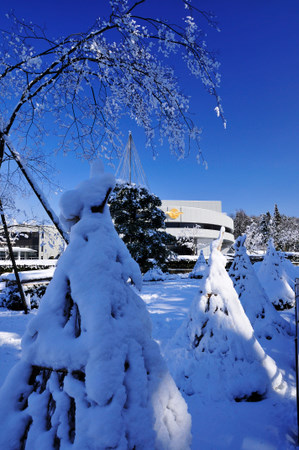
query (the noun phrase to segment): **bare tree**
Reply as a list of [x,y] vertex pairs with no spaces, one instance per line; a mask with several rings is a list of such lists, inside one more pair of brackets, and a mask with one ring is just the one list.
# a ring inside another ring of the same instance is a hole
[[180,52],[181,59],[185,62],[192,75],[200,78],[210,94],[215,96],[217,113],[223,115],[216,89],[219,80],[218,65],[204,44],[201,30],[197,24],[199,17],[212,24],[212,20],[209,15],[191,6],[189,1],[181,1],[187,13],[181,25],[169,24],[166,20],[149,18],[136,13],[145,0],[136,1],[110,0],[111,14],[107,19],[98,19],[93,27],[87,33],[73,34],[67,37],[54,40],[48,38],[40,27],[25,22],[9,15],[11,26],[10,31],[2,30],[1,52],[0,56],[1,130],[0,162],[4,154],[6,142],[18,141],[18,153],[34,146],[39,148],[46,134],[45,123],[55,122],[55,128],[59,125],[62,139],[60,143],[64,150],[77,150],[87,158],[92,158],[95,153],[107,153],[108,145],[115,150],[119,150],[119,120],[125,113],[144,128],[149,143],[153,142],[158,131],[159,138],[167,138],[171,150],[181,157],[185,153],[186,138],[198,141],[199,131],[187,114],[189,101],[181,92],[172,69],[165,64],[165,58],[171,54]]
[[[202,156],[199,147],[199,129],[193,122],[188,114],[189,102],[178,83],[173,70],[166,59],[173,54],[185,63],[191,75],[200,79],[207,90],[216,100],[215,111],[224,120],[220,100],[216,90],[219,82],[218,65],[213,55],[206,46],[202,24],[217,27],[211,15],[194,7],[189,0],[175,0],[182,4],[184,17],[180,24],[171,24],[166,19],[143,16],[142,5],[151,0],[109,0],[110,14],[107,18],[99,18],[87,33],[75,33],[65,37],[55,39],[49,38],[41,27],[18,19],[14,14],[7,15],[9,23],[7,29],[1,29],[0,56],[0,167],[3,173],[3,162],[5,158],[13,158],[43,203],[51,218],[57,226],[59,221],[53,213],[28,170],[28,161],[42,161],[37,155],[42,155],[42,147],[48,134],[57,132],[57,149],[62,148],[64,152],[73,151],[88,159],[117,152],[122,148],[120,125],[122,117],[128,116],[144,129],[148,145],[154,146],[157,141],[167,140],[171,152],[180,157],[190,150],[193,141],[198,149],[197,159],[201,160]],[[40,165],[33,163],[33,171],[42,170]]]

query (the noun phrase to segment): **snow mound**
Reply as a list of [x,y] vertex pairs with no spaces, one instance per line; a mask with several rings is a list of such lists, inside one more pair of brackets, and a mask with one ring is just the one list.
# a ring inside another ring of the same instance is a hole
[[164,281],[166,278],[166,274],[162,272],[162,271],[159,267],[155,267],[151,269],[150,269],[145,273],[143,277],[143,281]]
[[219,239],[211,244],[211,252],[208,267],[199,285],[199,291],[192,303],[187,319],[178,330],[166,352],[170,369],[174,376],[178,386],[187,395],[199,394],[204,398],[215,400],[256,401],[261,400],[270,394],[274,389],[279,391],[285,387],[282,376],[275,363],[264,351],[256,339],[251,325],[243,309],[233,285],[225,269],[226,258],[220,253],[221,235]]
[[7,449],[26,448],[34,450],[55,448],[98,449],[110,448],[125,449],[129,448],[182,450],[189,448],[191,421],[186,404],[169,373],[163,360],[157,343],[151,338],[151,323],[149,314],[144,303],[128,283],[129,277],[139,289],[142,281],[139,268],[113,227],[106,201],[114,182],[113,177],[98,170],[93,170],[91,179],[80,184],[77,189],[64,195],[61,202],[63,219],[71,228],[70,244],[58,262],[56,271],[37,314],[30,322],[22,340],[22,357],[9,374],[0,392],[0,448]]
[[200,254],[191,273],[189,274],[189,278],[196,278],[200,279],[202,278],[207,267],[206,261],[202,249],[200,253]]
[[286,261],[283,262],[279,253],[275,249],[272,237],[269,241],[267,251],[263,261],[260,266],[258,273],[258,277],[268,296],[277,310],[291,309],[295,304],[295,294],[288,282],[288,276],[286,270]]
[[259,280],[247,254],[245,245],[246,235],[242,235],[237,239],[234,246],[235,252],[235,256],[229,271],[229,274],[234,284],[235,289],[238,295],[244,309],[258,338],[264,338],[271,340],[276,334],[292,334],[290,325],[287,321],[283,319],[273,306]]

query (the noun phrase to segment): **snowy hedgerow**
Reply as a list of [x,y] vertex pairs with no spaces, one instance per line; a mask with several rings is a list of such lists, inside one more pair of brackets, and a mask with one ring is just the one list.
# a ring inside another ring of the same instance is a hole
[[191,273],[189,274],[189,278],[196,278],[200,279],[202,278],[207,267],[207,265],[202,249],[200,253],[200,254]]
[[[199,291],[194,299],[186,320],[179,329],[168,348],[169,366],[180,389],[187,395],[199,394],[204,398],[216,400],[228,399],[238,401],[257,401],[263,399],[274,389],[280,389],[284,388],[282,376],[275,363],[271,358],[267,356],[255,337],[252,327],[243,309],[231,280],[225,269],[226,260],[220,251],[222,236],[218,241],[214,241],[211,245],[211,252],[208,266],[203,278],[199,283]],[[224,228],[220,233],[224,234]]]
[[143,281],[164,281],[166,278],[166,274],[162,272],[161,268],[155,267],[146,272],[143,277]]
[[295,303],[295,294],[288,282],[288,276],[285,269],[285,265],[281,258],[279,253],[275,249],[273,239],[269,238],[267,251],[257,274],[262,285],[271,301],[277,310],[282,310],[292,308]]
[[290,324],[280,316],[273,306],[259,280],[247,254],[245,245],[246,235],[242,235],[237,239],[234,246],[235,252],[234,259],[229,271],[229,274],[234,284],[235,289],[238,295],[246,314],[250,321],[257,337],[260,338],[272,339],[272,337],[278,333],[291,334]]
[[22,357],[9,374],[0,392],[0,448],[7,450],[26,448],[32,450],[59,448],[90,449],[185,449],[189,448],[191,419],[184,401],[168,371],[160,353],[158,345],[152,338],[150,317],[144,303],[127,282],[129,277],[139,289],[142,281],[140,270],[114,229],[106,202],[114,183],[114,176],[104,173],[98,164],[93,166],[92,176],[73,191],[64,195],[61,202],[63,221],[71,225],[70,244],[60,258],[53,278],[48,287],[37,314],[29,323],[22,342]]

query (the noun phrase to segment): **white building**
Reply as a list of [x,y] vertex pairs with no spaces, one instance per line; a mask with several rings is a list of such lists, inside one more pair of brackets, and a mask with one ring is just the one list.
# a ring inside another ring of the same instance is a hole
[[167,232],[177,237],[193,238],[198,253],[202,248],[205,256],[209,256],[209,251],[210,243],[219,236],[220,227],[224,226],[225,230],[224,239],[222,248],[225,253],[231,247],[234,242],[233,230],[234,231],[233,219],[222,212],[222,208],[221,201],[199,201],[177,200],[162,200],[162,204],[161,209],[166,213],[166,219],[165,223]]
[[[64,248],[64,242],[54,225],[38,225],[20,224],[18,225],[12,225],[8,227],[15,257],[18,260],[28,260],[26,259],[42,260],[55,259],[61,254]],[[0,228],[0,259],[3,260],[10,259],[2,226]]]
[[[177,237],[191,238],[194,242],[197,255],[202,248],[205,256],[209,256],[209,246],[212,240],[218,237],[221,226],[225,226],[225,232],[223,246],[223,252],[227,251],[231,247],[234,242],[233,229],[233,220],[222,211],[221,201],[198,201],[176,200],[162,200],[162,204],[161,209],[166,213],[166,219],[165,223],[167,232]],[[14,252],[17,260],[26,260],[30,259],[39,260],[45,260],[56,258],[63,251],[65,244],[57,230],[53,225],[25,225],[14,225],[9,227]],[[9,259],[8,251],[1,227],[0,228],[0,260],[4,260]]]

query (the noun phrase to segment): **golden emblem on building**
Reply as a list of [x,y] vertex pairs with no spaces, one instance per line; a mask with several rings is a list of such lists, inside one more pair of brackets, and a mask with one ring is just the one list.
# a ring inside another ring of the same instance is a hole
[[169,211],[166,211],[166,214],[172,219],[177,219],[179,216],[183,214],[183,213],[178,210],[179,209],[173,208]]

